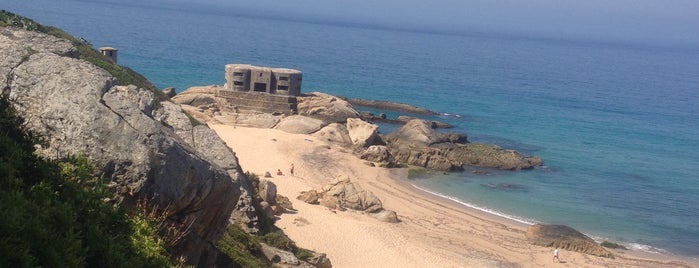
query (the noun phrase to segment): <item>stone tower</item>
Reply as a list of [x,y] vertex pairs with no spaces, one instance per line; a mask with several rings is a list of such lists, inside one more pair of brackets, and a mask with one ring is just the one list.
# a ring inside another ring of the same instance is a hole
[[102,54],[106,56],[115,64],[117,63],[117,52],[118,50],[112,47],[101,47],[99,49]]

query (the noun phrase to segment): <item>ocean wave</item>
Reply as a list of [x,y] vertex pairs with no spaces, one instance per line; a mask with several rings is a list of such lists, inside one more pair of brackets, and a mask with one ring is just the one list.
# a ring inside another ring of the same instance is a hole
[[659,248],[648,245],[635,243],[631,243],[624,245],[633,250],[638,250],[649,253],[658,254],[667,254],[668,252],[669,251]]
[[527,219],[511,215],[506,214],[492,209],[481,207],[462,201],[457,198],[433,191],[411,184],[411,185],[417,189],[430,194],[450,200],[467,207],[488,213],[493,215],[511,220],[528,225],[533,225],[539,222],[529,219]]

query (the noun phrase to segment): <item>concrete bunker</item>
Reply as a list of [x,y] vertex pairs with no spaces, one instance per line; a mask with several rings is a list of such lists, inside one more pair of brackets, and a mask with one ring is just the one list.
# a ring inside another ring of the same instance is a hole
[[229,64],[225,66],[225,73],[226,83],[223,88],[218,91],[218,96],[226,99],[230,105],[241,111],[250,110],[275,113],[294,114],[297,110],[297,102],[296,97],[301,95],[302,72],[296,69],[260,67],[247,64]]

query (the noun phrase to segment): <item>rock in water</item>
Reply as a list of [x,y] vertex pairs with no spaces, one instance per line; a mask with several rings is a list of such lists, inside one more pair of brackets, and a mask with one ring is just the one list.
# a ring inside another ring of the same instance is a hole
[[464,164],[475,166],[514,170],[528,169],[543,164],[539,157],[525,156],[513,150],[505,150],[496,145],[472,143],[467,143],[465,135],[450,133],[438,133],[432,128],[431,123],[425,120],[415,119],[390,134],[386,135],[385,140],[395,161],[437,170],[452,171],[462,170]]
[[525,236],[532,244],[549,247],[558,247],[567,250],[603,257],[613,257],[613,254],[608,251],[598,244],[592,239],[572,228],[564,225],[536,224],[528,227]]

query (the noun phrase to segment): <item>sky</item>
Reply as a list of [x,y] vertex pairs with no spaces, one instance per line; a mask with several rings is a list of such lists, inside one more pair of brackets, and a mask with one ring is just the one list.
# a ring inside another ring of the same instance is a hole
[[[245,13],[254,16],[353,25],[375,26],[408,30],[472,34],[508,34],[517,36],[608,41],[617,41],[646,42],[660,44],[678,44],[699,45],[699,0],[693,0],[471,0],[263,0],[248,1],[232,0],[199,0],[195,5],[217,6],[219,12]],[[193,3],[187,0],[159,0],[167,2]]]
[[141,6],[164,7],[182,10],[278,19],[351,26],[387,28],[412,31],[473,35],[489,35],[528,38],[539,38],[581,41],[628,43],[639,43],[666,46],[678,46],[699,49],[699,0],[197,0],[72,0],[91,2],[107,2]]

